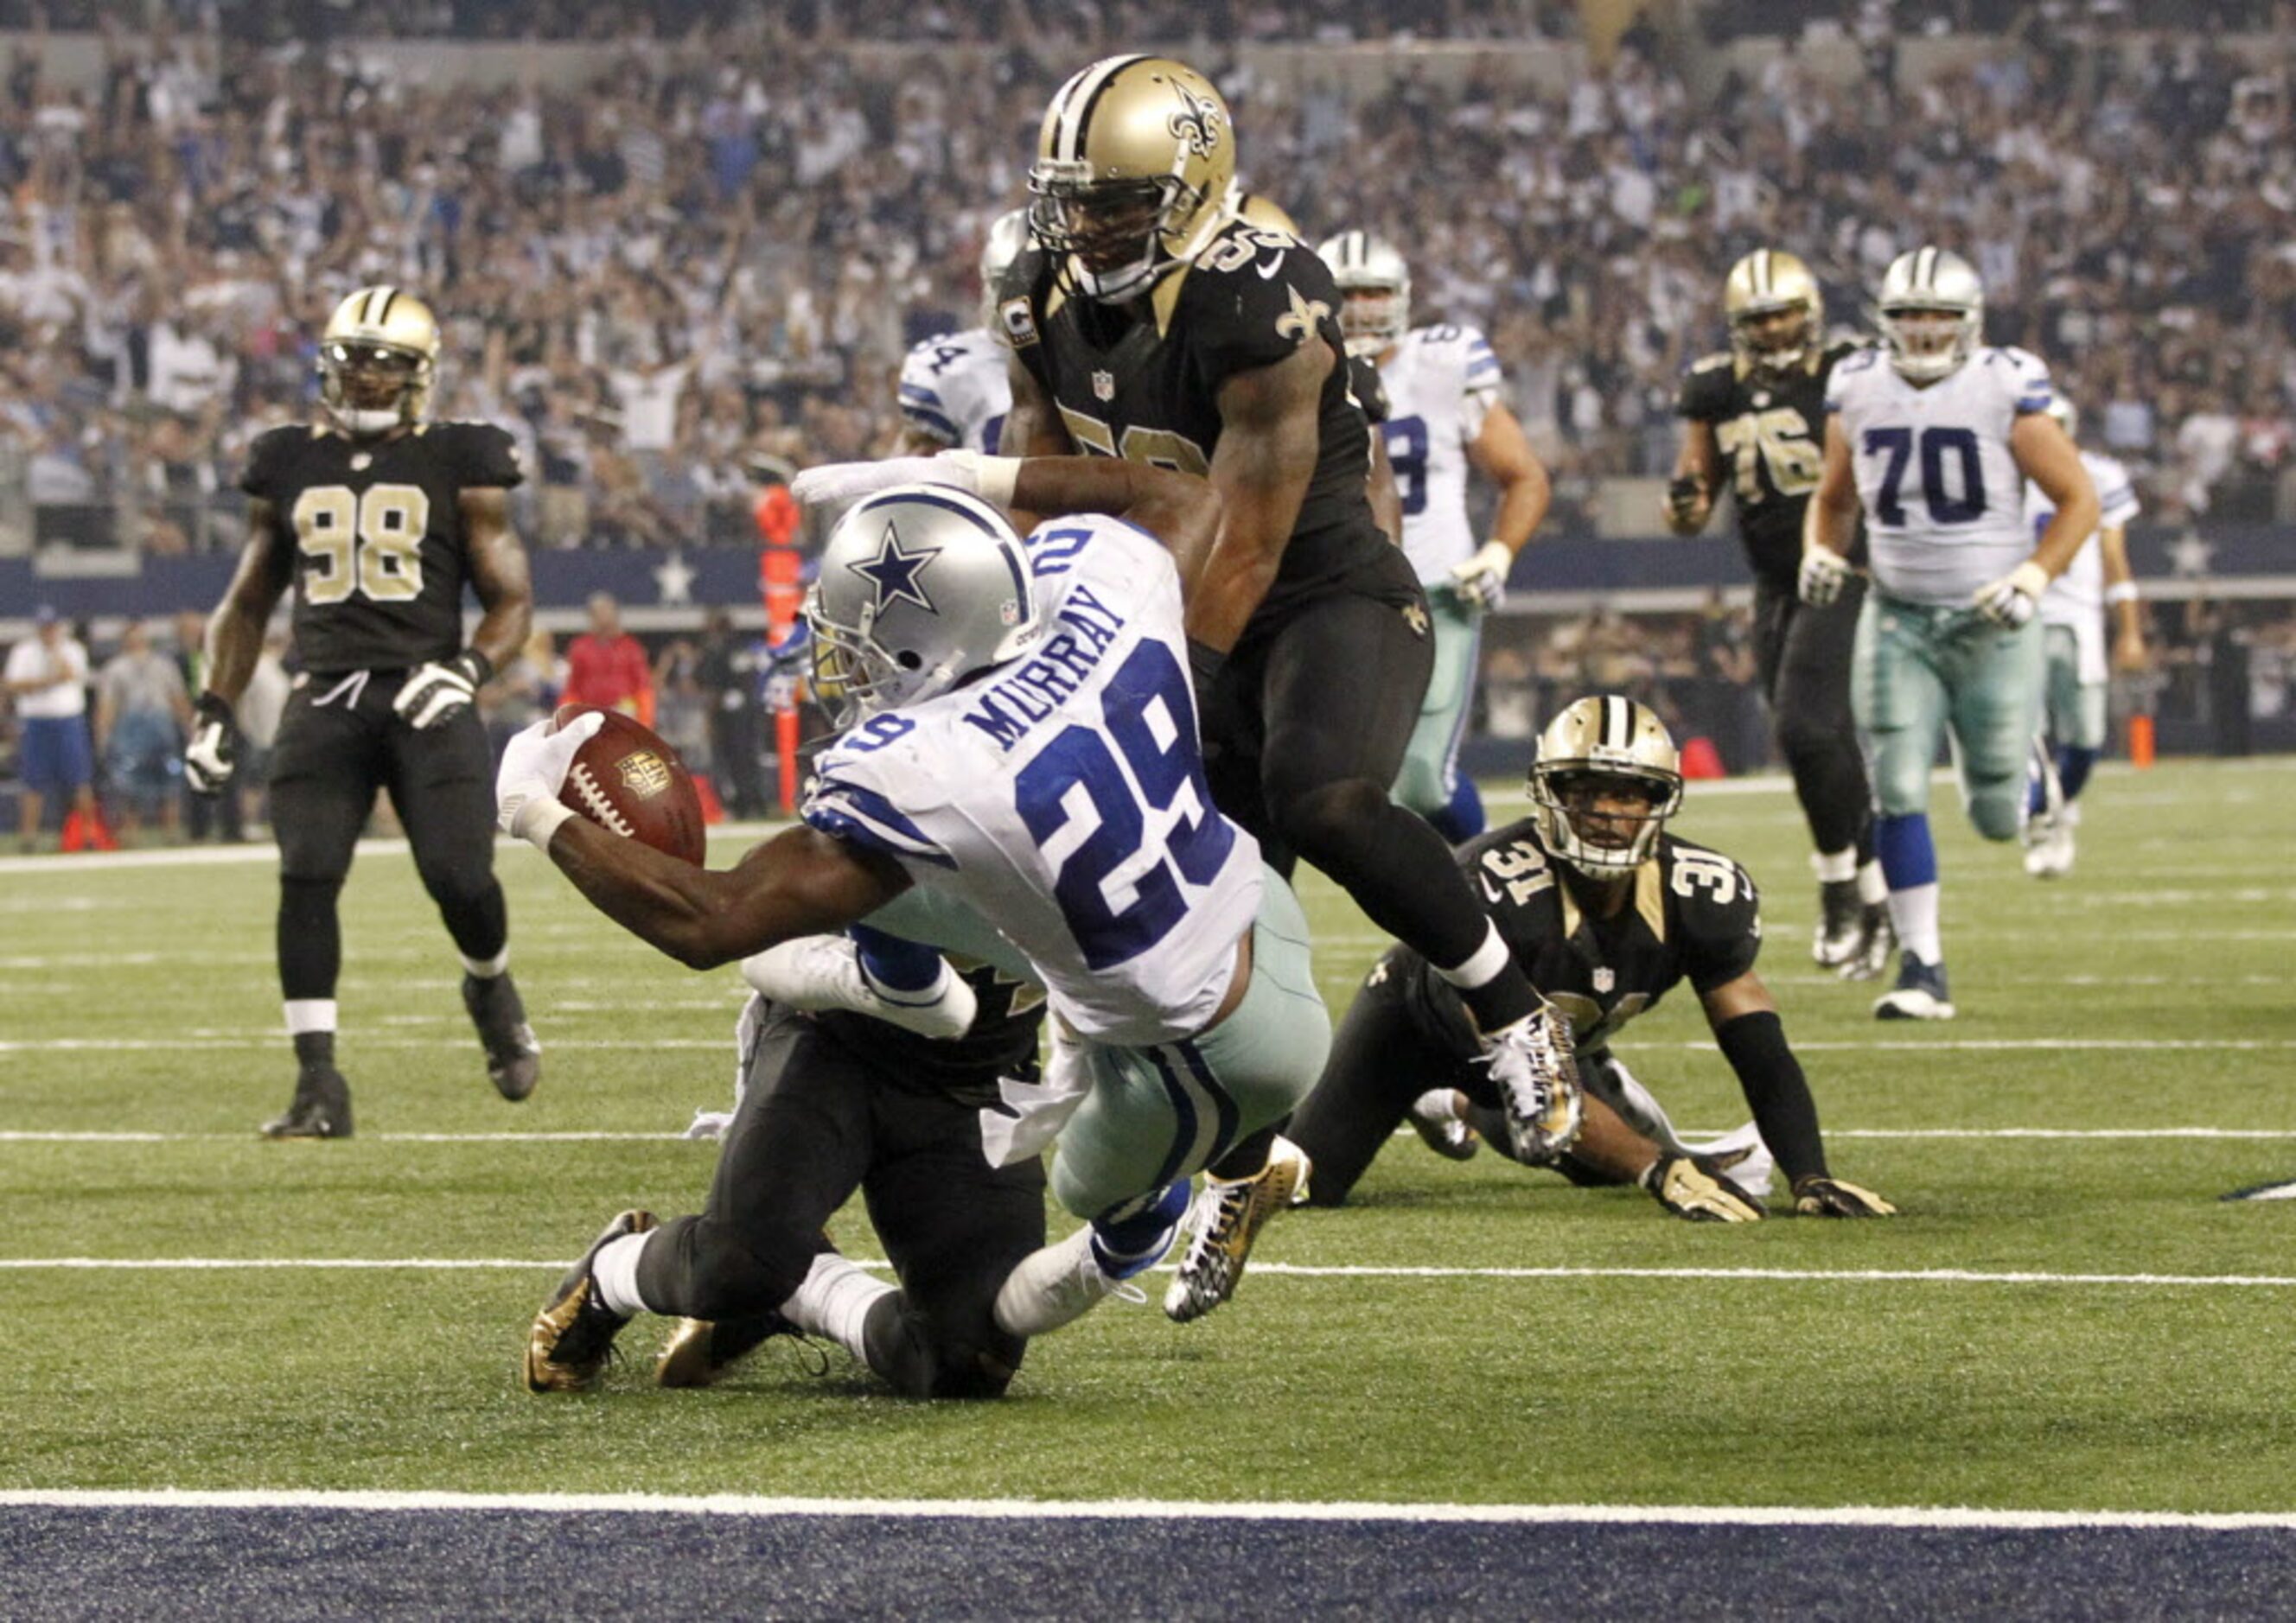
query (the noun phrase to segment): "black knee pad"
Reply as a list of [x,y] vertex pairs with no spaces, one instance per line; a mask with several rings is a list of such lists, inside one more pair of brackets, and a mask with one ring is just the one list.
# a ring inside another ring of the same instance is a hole
[[1272,819],[1282,839],[1313,861],[1319,854],[1357,840],[1377,839],[1380,825],[1391,806],[1386,786],[1361,779],[1343,779],[1311,785],[1288,785],[1272,775],[1267,791]]

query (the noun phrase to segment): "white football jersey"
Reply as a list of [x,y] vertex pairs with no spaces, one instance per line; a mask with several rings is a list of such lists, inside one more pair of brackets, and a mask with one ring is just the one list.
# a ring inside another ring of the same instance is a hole
[[815,828],[896,858],[918,883],[964,901],[1008,939],[1039,970],[1053,1011],[1081,1037],[1119,1045],[1179,1041],[1207,1025],[1229,986],[1236,941],[1258,914],[1263,875],[1257,841],[1214,809],[1206,783],[1187,662],[1177,572],[1163,545],[1141,529],[1115,518],[1084,516],[1046,521],[1026,539],[1051,629],[1031,653],[951,691],[861,723],[821,756],[802,816]]
[[2045,410],[2054,396],[2045,364],[2021,348],[1982,347],[1955,373],[1921,388],[1899,376],[1881,348],[1857,352],[1835,365],[1827,386],[1826,410],[1839,422],[1849,444],[1866,521],[1873,574],[1883,593],[1901,600],[1934,606],[1968,607],[1973,592],[2008,573],[2031,553],[2031,537],[2024,521],[2023,478],[2010,450],[2009,435],[2018,415]]
[[974,329],[927,339],[913,348],[905,359],[899,379],[898,405],[906,422],[945,446],[993,454],[1011,404],[1007,364],[1010,352],[1002,340],[986,329]]
[[1381,379],[1389,398],[1389,416],[1382,427],[1403,509],[1403,549],[1423,585],[1448,583],[1452,568],[1472,557],[1478,548],[1467,511],[1468,447],[1478,438],[1502,385],[1501,367],[1483,334],[1471,326],[1435,325],[1406,332],[1380,365]]
[[[2052,583],[2040,605],[2041,618],[2047,623],[2078,626],[2100,619],[2103,605],[2103,569],[2102,553],[2094,535],[2087,538],[2065,571]],[[2079,456],[2095,487],[2101,507],[2101,528],[2124,527],[2141,512],[2126,470],[2112,457],[2083,449]],[[2054,515],[2054,506],[2046,494],[2029,481],[2025,491],[2026,512],[2035,540]]]

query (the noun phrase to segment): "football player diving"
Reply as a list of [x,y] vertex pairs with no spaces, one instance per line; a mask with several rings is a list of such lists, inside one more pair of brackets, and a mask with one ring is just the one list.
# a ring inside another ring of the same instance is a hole
[[[1457,750],[1469,717],[1478,669],[1480,619],[1502,602],[1513,561],[1542,522],[1551,499],[1550,479],[1504,396],[1500,364],[1480,330],[1457,324],[1410,325],[1410,278],[1405,258],[1390,243],[1358,230],[1331,236],[1318,247],[1344,299],[1340,319],[1352,357],[1369,358],[1377,367],[1385,409],[1379,422],[1398,499],[1402,546],[1425,592],[1432,621],[1434,656],[1431,677],[1393,792],[1399,803],[1422,815],[1455,845],[1483,831],[1486,815],[1474,782],[1457,769]],[[1488,540],[1476,544],[1467,508],[1467,476],[1471,466],[1498,486],[1498,499]]]
[[[1564,708],[1542,734],[1529,779],[1532,814],[1471,842],[1458,855],[1515,959],[1547,1001],[1567,1017],[1587,1108],[1579,1140],[1555,1165],[1577,1183],[1638,1183],[1672,1213],[1697,1221],[1751,1221],[1764,1215],[1759,1201],[1729,1176],[1738,1156],[1710,1157],[1684,1144],[1652,1097],[1610,1052],[1618,1032],[1679,983],[1689,983],[1751,1105],[1762,1145],[1785,1175],[1796,1211],[1830,1217],[1889,1216],[1895,1209],[1877,1194],[1831,1175],[1810,1092],[1769,993],[1753,969],[1760,941],[1758,895],[1745,871],[1729,858],[1665,832],[1683,793],[1677,753],[1663,725],[1648,707],[1626,698],[1593,695]],[[1306,1204],[1341,1205],[1398,1124],[1407,1119],[1438,1152],[1463,1160],[1483,1136],[1511,1154],[1486,1073],[1472,1063],[1476,1036],[1454,989],[1406,946],[1380,958],[1340,1026],[1324,1076],[1284,1131],[1308,1159]]]
[[[269,617],[283,593],[295,589],[291,635],[302,665],[279,726],[269,777],[272,818],[282,857],[276,945],[286,1022],[299,1070],[291,1104],[262,1129],[270,1137],[345,1138],[354,1128],[349,1090],[334,1055],[340,947],[338,898],[378,790],[387,790],[463,964],[462,998],[478,1032],[489,1078],[506,1100],[524,1100],[539,1081],[539,1051],[509,971],[506,904],[495,875],[491,751],[475,708],[475,693],[527,642],[533,608],[528,558],[509,522],[508,494],[523,478],[511,436],[490,424],[425,420],[441,343],[431,311],[412,294],[387,285],[359,290],[340,303],[323,332],[317,361],[321,412],[313,423],[273,429],[255,439],[241,487],[250,497],[245,548],[208,634],[208,677],[184,758],[187,783],[202,795],[223,793],[234,768],[234,706],[251,676]],[[466,643],[462,605],[468,586],[483,612]]]
[[[1279,873],[1302,857],[1340,883],[1379,928],[1411,944],[1460,990],[1486,1053],[1526,1087],[1544,1035],[1537,1001],[1434,828],[1390,798],[1433,666],[1430,610],[1415,574],[1374,517],[1366,414],[1350,388],[1338,290],[1326,266],[1292,234],[1255,225],[1228,209],[1237,149],[1228,106],[1204,76],[1168,58],[1123,54],[1093,63],[1063,84],[1046,109],[1031,176],[1032,239],[1001,289],[1000,325],[1013,350],[1006,450],[1030,457],[1080,451],[1207,477],[1221,498],[1216,535],[1186,611],[1191,663],[1214,803],[1258,837]],[[1224,1254],[1208,1270],[1188,1268],[1167,1312],[1190,1318],[1218,1299],[1186,1286],[1233,1277],[1263,1216],[1289,1200],[1295,1172],[1270,1126],[1217,1164],[1214,1219],[1196,1226]]]
[[[1953,1019],[1942,947],[1939,865],[1927,814],[1931,770],[1949,732],[1971,824],[1988,840],[2017,840],[2026,816],[2027,768],[2040,717],[2044,635],[2038,606],[2100,521],[2100,504],[2072,440],[2047,413],[2054,396],[2045,364],[2026,351],[1982,344],[1984,291],[1976,273],[1961,257],[1929,245],[1900,256],[1885,271],[1877,315],[1886,344],[1838,362],[1828,381],[1823,473],[1807,510],[1798,589],[1805,602],[1822,608],[1841,599],[1854,572],[1847,553],[1862,509],[1874,580],[1860,615],[1852,678],[1853,709],[1873,752],[1879,811],[1874,833],[1900,958],[1897,983],[1874,1007],[1877,1019]],[[2025,517],[2028,480],[2054,510],[2037,539]]]
[[1872,793],[1849,705],[1849,671],[1864,582],[1853,579],[1832,603],[1805,603],[1797,592],[1804,510],[1819,478],[1825,389],[1833,367],[1857,346],[1825,339],[1822,291],[1807,266],[1792,254],[1761,248],[1740,258],[1726,276],[1723,297],[1732,347],[1695,362],[1684,381],[1675,408],[1686,428],[1665,504],[1668,525],[1679,535],[1702,530],[1723,488],[1733,493],[1740,539],[1755,576],[1754,630],[1759,677],[1778,743],[1811,834],[1820,895],[1812,956],[1849,980],[1869,980],[1882,972],[1892,944],[1883,877],[1873,848]]

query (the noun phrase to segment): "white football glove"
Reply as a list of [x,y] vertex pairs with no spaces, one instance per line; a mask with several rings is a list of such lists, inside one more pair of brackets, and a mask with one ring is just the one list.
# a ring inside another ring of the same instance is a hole
[[539,720],[517,734],[508,742],[497,774],[498,826],[504,832],[546,850],[553,833],[573,812],[560,802],[559,794],[576,754],[604,725],[605,716],[594,710],[554,733],[548,719]]
[[799,472],[791,486],[793,496],[806,505],[842,505],[894,486],[922,483],[949,487],[1003,505],[1010,505],[1020,458],[987,457],[969,450],[953,450],[931,457],[906,456],[876,461],[827,463]]
[[1487,541],[1472,557],[1451,569],[1455,590],[1462,599],[1487,611],[1496,610],[1504,600],[1508,576],[1516,554],[1500,540]]
[[472,707],[477,692],[492,676],[490,665],[477,650],[467,650],[451,661],[425,663],[410,674],[393,701],[393,710],[416,731],[429,731],[449,721]]
[[2032,619],[2048,586],[2050,577],[2041,566],[2029,559],[2005,576],[1977,589],[1971,599],[1979,614],[1995,626],[2012,630],[2022,627]]
[[1808,545],[1803,551],[1798,573],[1798,593],[1803,602],[1817,608],[1830,605],[1839,599],[1851,575],[1851,566],[1842,555],[1824,546]]
[[195,703],[196,717],[184,756],[185,781],[193,792],[206,797],[220,794],[229,783],[235,766],[234,717],[231,706],[217,694],[204,691]]

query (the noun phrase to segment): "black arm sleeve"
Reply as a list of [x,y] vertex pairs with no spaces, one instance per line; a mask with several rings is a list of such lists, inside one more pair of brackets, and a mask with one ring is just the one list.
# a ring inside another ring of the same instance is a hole
[[1718,1045],[1736,1074],[1762,1137],[1788,1177],[1789,1184],[1805,1176],[1827,1175],[1816,1106],[1800,1064],[1789,1048],[1779,1016],[1775,1012],[1764,1011],[1741,1015],[1715,1029]]

